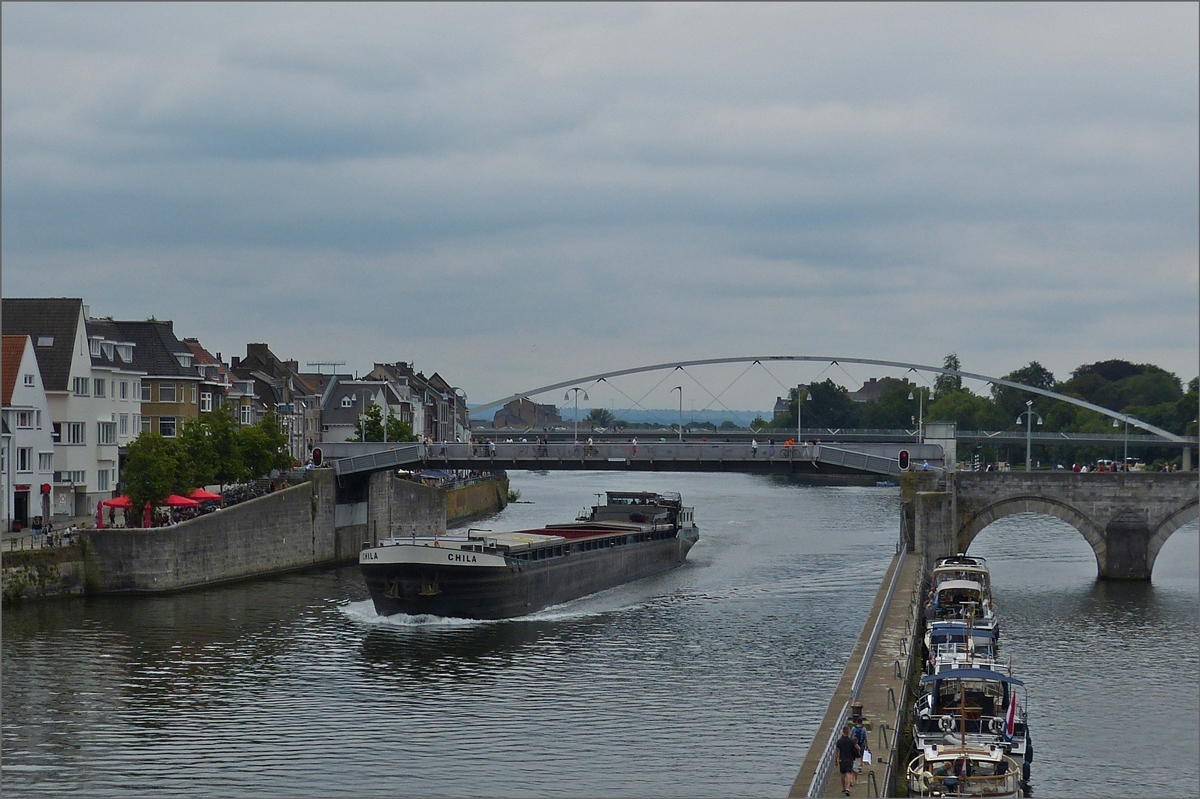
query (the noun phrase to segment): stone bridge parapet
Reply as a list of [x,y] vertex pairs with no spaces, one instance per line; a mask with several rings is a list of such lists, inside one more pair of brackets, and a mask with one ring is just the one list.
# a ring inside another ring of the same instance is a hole
[[1149,580],[1156,558],[1166,540],[1181,526],[1197,518],[1199,487],[1197,472],[1078,473],[1057,471],[1053,472],[956,472],[934,477],[919,475],[905,484],[904,538],[911,549],[923,553],[928,564],[940,556],[967,551],[974,538],[992,522],[1015,513],[1039,513],[1061,519],[1074,526],[1093,548],[1100,578]]

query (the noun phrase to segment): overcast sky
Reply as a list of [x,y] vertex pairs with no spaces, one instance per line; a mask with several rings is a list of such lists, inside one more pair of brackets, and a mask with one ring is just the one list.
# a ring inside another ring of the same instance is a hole
[[[284,359],[344,361],[363,372],[375,361],[407,360],[466,389],[473,403],[592,372],[691,358],[779,354],[851,356],[935,364],[955,350],[967,370],[999,376],[1037,359],[1062,379],[1079,364],[1109,358],[1158,363],[1188,381],[1198,370],[1200,167],[1198,4],[732,5],[237,5],[5,4],[2,21],[2,273],[4,296],[82,296],[96,316],[167,319],[227,358],[262,340]],[[734,386],[721,400],[732,407],[768,409],[783,385],[822,374],[848,384],[883,371],[813,366]],[[645,402],[673,408],[675,394]]]

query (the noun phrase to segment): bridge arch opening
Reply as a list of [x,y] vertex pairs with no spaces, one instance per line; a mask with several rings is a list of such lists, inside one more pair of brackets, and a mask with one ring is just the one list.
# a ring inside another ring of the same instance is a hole
[[1042,496],[1031,495],[1010,497],[983,508],[964,524],[956,536],[960,552],[966,552],[975,540],[984,530],[997,521],[1016,515],[1029,518],[1050,517],[1066,524],[1062,529],[1072,528],[1082,537],[1092,553],[1098,575],[1103,574],[1107,547],[1104,533],[1092,520],[1070,505]]
[[1200,518],[1200,502],[1195,498],[1163,520],[1152,533],[1147,548],[1147,566],[1152,575],[1156,560],[1167,543],[1176,532],[1182,530],[1189,530],[1194,532],[1198,527],[1198,518]]
[[1005,515],[987,524],[975,533],[967,549],[961,550],[988,559],[996,585],[1033,584],[1046,586],[1073,583],[1082,586],[1093,583],[1099,573],[1099,562],[1093,547],[1070,522],[1049,514],[1022,511]]

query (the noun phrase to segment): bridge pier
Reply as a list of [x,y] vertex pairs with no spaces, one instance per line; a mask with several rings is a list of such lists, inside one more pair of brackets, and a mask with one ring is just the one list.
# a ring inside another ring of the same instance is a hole
[[1105,527],[1106,555],[1099,576],[1105,579],[1150,580],[1150,566],[1148,556],[1148,547],[1151,531],[1145,510],[1125,509],[1116,514]]

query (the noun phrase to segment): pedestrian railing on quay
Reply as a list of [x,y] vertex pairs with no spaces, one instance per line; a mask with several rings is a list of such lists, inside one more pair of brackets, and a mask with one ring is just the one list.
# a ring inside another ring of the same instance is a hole
[[843,706],[822,752],[807,794],[808,798],[822,795],[828,782],[833,763],[833,753],[841,728],[846,722],[851,702],[857,701],[877,646],[907,553],[905,549],[901,549],[898,553],[886,594],[881,604],[873,627],[851,686],[851,697]]
[[33,534],[10,537],[6,539],[7,546],[3,548],[7,551],[32,551],[42,549],[48,549],[65,546],[71,546],[74,542],[74,535],[68,532],[60,533],[56,532],[49,534]]

